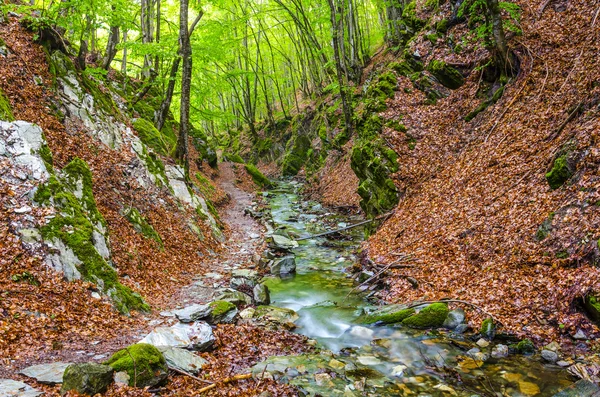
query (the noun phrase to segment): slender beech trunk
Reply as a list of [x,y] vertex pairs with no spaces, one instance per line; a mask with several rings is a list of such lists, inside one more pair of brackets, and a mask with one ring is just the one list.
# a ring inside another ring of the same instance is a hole
[[495,44],[495,52],[494,56],[501,74],[505,76],[510,76],[514,75],[517,66],[515,62],[514,54],[509,49],[507,43],[503,26],[501,11],[497,0],[486,0],[490,18],[491,18],[492,32]]

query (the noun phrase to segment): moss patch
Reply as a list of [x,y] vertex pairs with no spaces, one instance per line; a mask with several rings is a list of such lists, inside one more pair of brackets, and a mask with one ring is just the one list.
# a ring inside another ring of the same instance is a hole
[[600,301],[596,295],[590,295],[585,298],[584,303],[585,309],[588,314],[596,323],[600,323]]
[[569,164],[567,159],[567,155],[562,155],[555,160],[552,168],[545,176],[548,183],[553,190],[560,188],[562,185],[572,177],[574,173]]
[[174,142],[170,142],[167,138],[157,130],[152,122],[142,118],[139,118],[134,121],[133,126],[142,142],[161,155],[168,156],[171,150],[174,146]]
[[252,178],[255,183],[259,186],[263,188],[268,188],[272,186],[272,182],[255,166],[251,164],[245,164],[245,169],[247,172]]
[[424,328],[441,327],[443,324],[449,312],[447,304],[443,303],[434,303],[421,310],[420,312],[407,318],[402,321],[403,325],[413,328],[424,329]]
[[221,300],[217,300],[210,303],[209,305],[212,309],[211,313],[212,317],[221,317],[223,316],[230,311],[236,308],[236,307],[233,303],[226,301]]
[[446,87],[451,89],[455,89],[459,88],[464,84],[465,80],[464,78],[457,69],[447,64],[444,61],[434,60],[428,64],[427,69],[440,83]]
[[385,307],[367,315],[362,318],[362,322],[366,324],[380,323],[389,324],[397,323],[401,322],[405,319],[415,314],[415,309],[413,308],[407,309],[400,305],[390,305],[387,307]]
[[168,369],[166,361],[162,353],[155,347],[149,344],[139,343],[130,346],[115,353],[105,364],[110,366],[117,372],[126,371],[130,378],[129,385],[135,387],[143,387],[160,385],[166,381],[168,373]]
[[239,155],[235,153],[224,153],[223,156],[223,161],[233,162],[235,163],[244,164],[245,162],[243,158]]
[[519,353],[529,355],[535,353],[536,349],[534,344],[533,343],[530,339],[525,339],[521,341],[516,345],[516,349]]
[[296,131],[292,138],[288,143],[285,156],[282,165],[282,172],[284,176],[296,176],[300,170],[304,165],[308,157],[308,152],[311,146],[311,143],[308,137],[304,135],[300,135],[298,131]]
[[2,90],[0,88],[0,120],[7,121],[11,122],[15,120],[15,118],[12,112],[10,103],[8,99]]
[[164,248],[162,240],[160,236],[152,226],[147,221],[136,208],[132,207],[125,210],[124,216],[131,222],[137,232],[141,234],[145,237],[153,240],[157,242],[161,249]]

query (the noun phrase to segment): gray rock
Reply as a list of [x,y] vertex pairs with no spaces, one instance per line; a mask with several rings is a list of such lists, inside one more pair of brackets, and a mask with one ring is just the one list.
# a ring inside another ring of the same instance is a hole
[[557,353],[553,351],[549,350],[542,350],[541,355],[542,358],[546,361],[553,364],[557,362],[559,357]]
[[212,309],[208,304],[196,304],[189,306],[182,309],[171,311],[181,322],[186,323],[192,323],[197,320],[207,317],[210,313]]
[[563,368],[569,367],[571,364],[570,362],[562,360],[558,361],[557,360],[556,365],[557,365]]
[[456,334],[461,334],[465,333],[468,329],[468,325],[466,324],[459,324],[454,330],[453,332]]
[[140,341],[140,343],[147,343],[157,347],[164,346],[184,348],[197,351],[207,351],[212,348],[216,340],[211,327],[205,322],[195,322],[197,323],[187,324],[179,323],[171,327],[158,327]]
[[554,395],[553,397],[592,397],[597,396],[600,391],[600,387],[591,382],[587,380],[582,379],[573,384],[560,392]]
[[260,306],[256,308],[252,318],[260,322],[262,322],[273,328],[293,329],[297,326],[293,323],[300,318],[294,310],[272,306]]
[[466,352],[467,356],[472,358],[473,360],[480,361],[486,361],[490,358],[489,357],[488,355],[482,352],[481,352],[479,348],[473,348]]
[[456,309],[449,312],[447,317],[443,324],[443,327],[452,330],[456,329],[460,324],[464,323],[465,319],[465,314],[464,310],[459,308],[460,309]]
[[270,294],[269,290],[267,286],[263,284],[258,284],[254,287],[253,292],[254,301],[255,301],[257,305],[269,305],[270,303]]
[[295,241],[281,235],[277,234],[273,234],[272,236],[273,242],[273,247],[277,249],[284,250],[290,250],[299,246],[298,242]]
[[121,371],[119,372],[115,372],[113,377],[114,381],[117,385],[124,386],[128,385],[130,381],[130,377],[127,373],[126,371]]
[[10,379],[0,379],[0,397],[35,397],[39,396],[43,394],[43,392],[39,391],[24,383]]
[[579,328],[573,337],[575,339],[580,340],[584,340],[588,339],[587,335],[580,329]]
[[281,258],[274,260],[270,268],[270,272],[275,275],[295,273],[296,269],[295,257],[292,255],[288,255]]
[[220,293],[217,295],[216,300],[221,300],[226,301],[232,303],[237,306],[244,305],[248,305],[252,304],[252,298],[246,294],[242,292],[231,289],[224,289],[219,291]]
[[178,369],[193,374],[197,374],[207,362],[201,357],[186,350],[178,348],[161,346],[163,347],[157,347],[163,354],[169,367]]
[[492,349],[491,356],[494,358],[502,358],[507,357],[509,353],[509,349],[508,346],[502,344],[498,344]]
[[0,121],[0,143],[2,147],[0,155],[8,157],[16,169],[24,170],[29,177],[35,180],[46,180],[49,176],[44,163],[39,153],[41,149],[46,142],[43,137],[42,129],[38,126],[24,121],[16,121],[12,123]]
[[56,362],[58,363],[42,364],[36,365],[28,367],[19,372],[19,373],[28,377],[36,379],[40,383],[53,385],[62,383],[65,370],[72,363]]
[[113,375],[114,371],[112,367],[94,363],[86,363],[82,364],[73,364],[67,367],[63,376],[63,383],[61,389],[61,396],[70,391],[74,390],[81,394],[87,394],[92,396],[98,393],[104,393],[113,381]]

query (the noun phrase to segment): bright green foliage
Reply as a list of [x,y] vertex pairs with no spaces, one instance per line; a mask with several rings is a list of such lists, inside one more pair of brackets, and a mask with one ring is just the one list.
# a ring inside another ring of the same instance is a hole
[[[457,17],[467,17],[469,21],[469,26],[472,30],[473,35],[475,40],[482,40],[485,46],[491,46],[493,41],[491,18],[487,18],[488,13],[487,0],[466,0],[461,5],[457,13]],[[499,7],[510,17],[503,20],[503,29],[517,33],[521,33],[521,28],[519,27],[521,16],[521,8],[516,4],[511,2],[499,1]]]
[[161,248],[163,247],[163,243],[160,236],[152,226],[147,221],[136,208],[132,207],[125,210],[124,216],[131,222],[137,232],[141,234],[145,237],[156,241]]
[[412,308],[408,309],[401,305],[389,305],[367,315],[362,318],[362,322],[366,324],[380,323],[389,324],[397,323],[401,322],[405,319],[415,314],[415,309]]
[[596,323],[600,323],[600,301],[596,295],[588,295],[584,300],[584,305],[587,313]]
[[420,311],[420,312],[407,318],[402,321],[403,325],[413,328],[423,329],[426,328],[441,327],[443,324],[449,312],[447,304],[443,303],[433,303]]
[[263,188],[268,188],[272,186],[272,182],[255,166],[252,164],[245,164],[245,169],[252,178],[255,183],[259,186]]
[[149,344],[139,343],[130,346],[115,353],[105,364],[110,366],[117,372],[125,371],[130,376],[129,385],[133,387],[139,387],[156,386],[163,383],[166,379],[168,374],[168,369],[166,361],[162,353],[155,347]]
[[139,118],[134,121],[133,126],[142,142],[161,155],[168,156],[174,146],[174,142],[157,130],[152,122],[149,121],[142,118]]
[[546,179],[551,188],[554,190],[559,188],[567,181],[572,177],[574,173],[569,164],[566,154],[559,157],[555,160],[552,168],[546,175]]
[[149,307],[137,293],[120,284],[117,273],[98,252],[94,245],[94,233],[102,233],[106,228],[106,222],[97,208],[92,189],[92,175],[87,165],[83,160],[76,158],[63,169],[60,179],[52,174],[47,183],[39,186],[34,197],[35,201],[41,204],[53,203],[56,208],[60,209],[60,213],[41,228],[42,237],[48,241],[58,239],[71,249],[81,262],[78,269],[84,279],[96,283],[102,282],[104,286],[104,292],[112,298],[115,305],[120,312],[127,313],[132,309],[147,311]]
[[5,121],[14,121],[15,119],[11,109],[10,103],[8,99],[5,95],[3,91],[0,89],[0,120]]
[[465,81],[463,77],[458,70],[453,67],[448,65],[444,61],[434,60],[428,64],[427,70],[443,85],[451,89],[455,89],[459,88],[463,85]]

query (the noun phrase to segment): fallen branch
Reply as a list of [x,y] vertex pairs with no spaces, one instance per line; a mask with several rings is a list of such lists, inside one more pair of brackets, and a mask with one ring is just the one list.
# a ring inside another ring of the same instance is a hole
[[456,299],[441,299],[443,300],[431,301],[425,301],[415,302],[407,306],[406,309],[414,308],[425,304],[444,303],[459,303],[468,305],[477,309],[491,318],[497,323],[503,325],[503,324],[498,318],[481,307],[477,305],[467,301]]
[[[220,384],[225,384],[240,380],[243,380],[252,378],[252,374],[239,374],[241,375],[236,375],[218,382]],[[208,391],[217,387],[217,383],[214,383],[201,389],[196,392],[199,394]]]
[[332,234],[347,230],[367,224],[372,222],[386,218],[392,215],[394,213],[392,212],[379,216],[373,219],[367,220],[351,225],[338,229],[318,234],[300,238],[295,241],[301,241],[321,237]]
[[365,285],[379,277],[382,274],[386,271],[390,269],[393,265],[397,265],[403,261],[408,260],[410,259],[410,255],[407,255],[407,256],[398,260],[387,265],[372,276],[371,277],[352,289],[346,296],[344,299],[345,300],[355,291]]
[[578,114],[580,114],[583,109],[583,102],[579,102],[575,107],[573,111],[572,111],[564,122],[550,135],[544,140],[548,141],[551,141],[555,139],[573,119],[575,119]]
[[191,378],[199,382],[211,385],[215,383],[212,382],[204,379],[202,379],[187,372],[174,367],[169,366],[168,368],[173,371],[180,374]]

